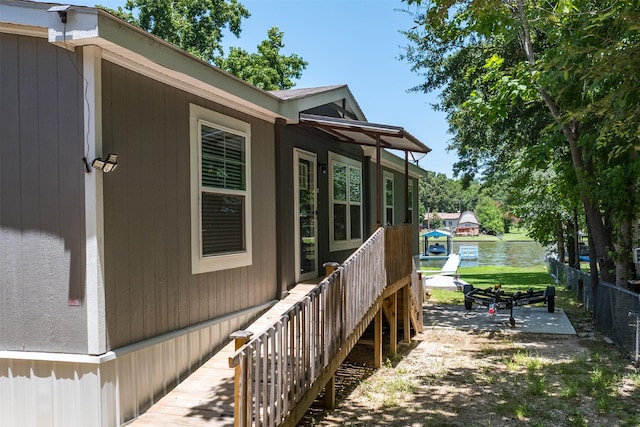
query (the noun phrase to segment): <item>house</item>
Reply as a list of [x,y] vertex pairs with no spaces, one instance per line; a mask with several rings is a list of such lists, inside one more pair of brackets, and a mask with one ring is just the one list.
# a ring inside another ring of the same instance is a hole
[[480,233],[480,224],[474,212],[470,211],[464,211],[460,216],[456,230],[456,235],[461,236],[478,236]]
[[98,9],[14,0],[0,0],[0,345],[0,425],[119,426],[141,413],[228,341],[229,333],[246,325],[275,303],[297,281],[323,274],[318,267],[327,261],[343,261],[378,224],[411,222],[417,230],[417,178],[424,172],[384,149],[426,152],[430,149],[401,128],[368,123],[346,86],[276,94],[262,91]]
[[424,224],[429,228],[429,224],[436,216],[440,218],[443,222],[442,228],[451,231],[455,230],[458,224],[458,221],[460,217],[460,212],[449,213],[445,212],[441,213],[433,212],[429,212],[425,214],[424,220]]

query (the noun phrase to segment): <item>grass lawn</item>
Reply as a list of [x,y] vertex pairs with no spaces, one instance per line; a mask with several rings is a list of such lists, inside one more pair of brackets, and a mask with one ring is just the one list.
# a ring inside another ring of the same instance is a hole
[[[471,284],[476,288],[486,289],[487,288],[492,288],[499,283],[506,292],[525,291],[531,288],[535,290],[543,290],[550,285],[554,285],[552,278],[547,272],[545,264],[536,266],[522,267],[491,266],[459,267],[458,272],[461,279]],[[446,291],[436,289],[431,291],[434,299],[443,303],[462,304],[464,298],[462,292]]]
[[503,234],[501,240],[496,236],[483,234],[475,237],[455,236],[453,238],[454,241],[460,242],[469,241],[467,242],[490,241],[532,241],[532,239],[526,235],[526,229],[514,228],[508,233]]

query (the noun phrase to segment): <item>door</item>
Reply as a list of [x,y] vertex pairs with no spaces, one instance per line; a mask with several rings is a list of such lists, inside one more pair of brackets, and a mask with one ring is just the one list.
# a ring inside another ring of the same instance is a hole
[[294,191],[295,197],[294,206],[295,226],[296,282],[318,277],[317,238],[317,209],[316,190],[317,186],[316,167],[316,158],[315,154],[296,149],[294,149]]

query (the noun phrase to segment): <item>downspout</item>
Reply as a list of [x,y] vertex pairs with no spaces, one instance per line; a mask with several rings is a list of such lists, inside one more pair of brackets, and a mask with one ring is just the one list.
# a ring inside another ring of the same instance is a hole
[[275,172],[276,194],[276,222],[275,226],[276,236],[276,281],[277,279],[276,296],[279,299],[284,299],[288,294],[288,290],[283,278],[283,268],[282,251],[285,246],[282,220],[284,213],[282,212],[284,204],[282,201],[283,196],[282,191],[282,167],[279,167],[278,163],[282,158],[281,147],[282,131],[286,123],[284,119],[280,118],[276,118],[274,129],[275,151],[275,159],[276,163]]
[[376,201],[377,205],[376,212],[377,217],[376,220],[376,229],[382,226],[381,218],[382,216],[382,210],[381,187],[382,176],[381,157],[381,143],[380,136],[376,134],[376,157],[377,161],[376,168]]
[[405,151],[405,174],[404,179],[405,177],[404,188],[404,194],[405,206],[404,204],[405,212],[405,223],[409,223],[412,222],[409,217],[409,208],[408,210],[409,202],[409,193],[408,189],[409,177],[409,166],[408,168],[409,160],[409,155],[408,151]]

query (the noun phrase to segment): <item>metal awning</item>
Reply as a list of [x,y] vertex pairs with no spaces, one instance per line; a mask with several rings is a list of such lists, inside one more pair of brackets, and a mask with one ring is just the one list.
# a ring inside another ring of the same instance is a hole
[[411,134],[401,127],[366,122],[353,120],[306,114],[300,114],[299,124],[312,127],[320,130],[332,136],[337,140],[341,142],[346,142],[355,143],[360,145],[376,147],[378,139],[382,148],[394,149],[407,152],[420,153],[427,153],[432,150]]

